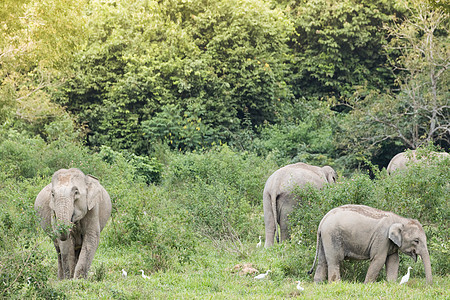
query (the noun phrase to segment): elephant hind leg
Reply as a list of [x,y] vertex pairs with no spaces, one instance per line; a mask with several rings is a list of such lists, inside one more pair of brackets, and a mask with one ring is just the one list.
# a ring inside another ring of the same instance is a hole
[[328,269],[328,281],[331,282],[336,281],[340,281],[341,277],[340,276],[340,265],[341,261],[345,259],[344,251],[341,243],[339,239],[335,239],[335,238],[326,233],[322,232],[322,241],[324,253]]

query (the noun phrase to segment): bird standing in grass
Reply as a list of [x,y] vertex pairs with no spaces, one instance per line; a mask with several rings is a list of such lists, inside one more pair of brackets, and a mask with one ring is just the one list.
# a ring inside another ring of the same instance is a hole
[[267,270],[267,272],[262,274],[260,274],[254,277],[254,279],[263,279],[267,276],[270,271],[271,273],[271,270]]
[[408,267],[408,269],[407,274],[403,276],[400,282],[400,284],[404,284],[408,282],[410,275],[410,269],[412,269],[412,267]]
[[257,248],[261,247],[262,241],[261,240],[261,236],[259,236],[259,241],[256,246]]
[[142,277],[145,279],[149,279],[150,277],[146,275],[145,275],[143,270],[139,270],[142,272]]
[[304,289],[304,288],[300,286],[301,281],[300,283],[300,281],[296,281],[297,285],[296,287],[299,291],[303,291]]
[[127,273],[123,268],[122,271],[122,277],[127,277]]

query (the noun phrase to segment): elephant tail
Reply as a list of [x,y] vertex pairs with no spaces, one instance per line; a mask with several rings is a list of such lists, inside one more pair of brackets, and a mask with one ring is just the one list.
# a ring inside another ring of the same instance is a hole
[[308,275],[311,275],[313,273],[315,265],[316,264],[319,252],[319,250],[321,247],[321,234],[319,230],[317,233],[317,235],[316,252],[313,264],[311,268],[308,272]]

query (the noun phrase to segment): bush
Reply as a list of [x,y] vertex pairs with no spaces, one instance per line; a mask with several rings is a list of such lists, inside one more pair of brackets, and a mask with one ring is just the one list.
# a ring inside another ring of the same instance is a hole
[[260,216],[254,214],[255,208],[262,213],[262,190],[265,180],[270,172],[276,168],[272,161],[263,159],[245,152],[241,153],[234,152],[228,146],[221,146],[202,154],[190,153],[183,155],[174,155],[164,175],[164,185],[173,192],[173,196],[191,216],[195,230],[213,238],[230,237],[232,230],[241,238],[258,236],[258,233],[263,231],[262,227],[255,226],[256,223],[262,225]]
[[0,276],[0,298],[32,298],[55,299],[64,299],[65,296],[51,287],[48,281],[49,275],[55,271],[48,265],[43,263],[45,256],[44,252],[40,249],[39,244],[32,236],[25,234],[17,235],[16,228],[7,226],[0,226],[0,255],[1,259]]

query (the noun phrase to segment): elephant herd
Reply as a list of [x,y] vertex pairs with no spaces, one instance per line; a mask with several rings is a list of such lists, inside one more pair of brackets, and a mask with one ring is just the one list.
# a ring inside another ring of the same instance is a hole
[[[326,280],[335,281],[340,279],[339,265],[341,261],[348,258],[357,259],[371,259],[365,282],[374,282],[381,269],[385,265],[388,280],[395,280],[398,274],[399,260],[398,250],[416,259],[418,255],[423,259],[427,283],[432,283],[431,267],[424,230],[418,221],[401,217],[396,214],[361,205],[346,205],[333,209],[324,216],[318,227],[316,253],[311,273],[317,263],[314,281],[319,282]],[[58,256],[58,279],[86,278],[99,244],[100,234],[111,215],[112,205],[109,195],[96,178],[90,175],[85,175],[80,169],[62,169],[54,173],[50,184],[43,188],[36,198],[35,209],[40,217],[40,225],[52,239]],[[329,165],[321,168],[303,163],[296,163],[281,168],[273,173],[266,182],[263,194],[263,199],[265,230],[265,248],[272,246],[280,228],[279,234],[281,241],[288,239],[288,216],[293,210],[298,200],[293,193],[294,188],[302,188],[309,185],[320,189],[326,184],[335,182],[337,178],[336,172]],[[389,164],[387,170],[390,174],[397,169],[405,168],[408,161],[418,161],[415,151],[397,154]],[[431,153],[443,157],[449,156],[448,153]]]

